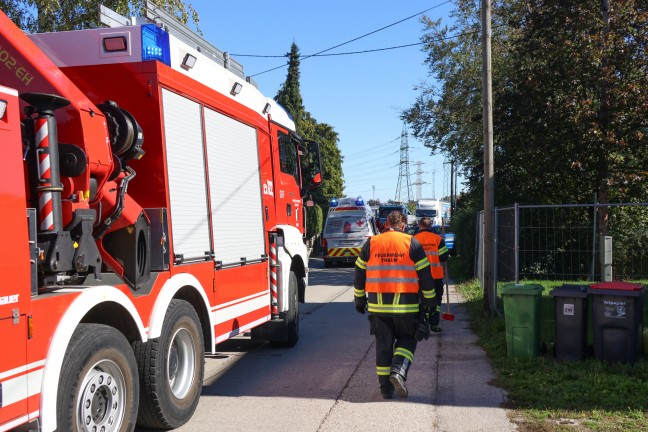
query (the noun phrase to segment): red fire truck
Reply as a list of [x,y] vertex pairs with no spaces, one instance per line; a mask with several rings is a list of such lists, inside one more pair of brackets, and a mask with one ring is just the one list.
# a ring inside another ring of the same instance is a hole
[[188,421],[197,406],[203,378],[205,352],[216,353],[216,344],[247,331],[280,346],[293,346],[298,340],[298,302],[304,300],[309,261],[303,238],[305,214],[302,199],[321,182],[318,144],[297,137],[291,117],[275,101],[262,95],[235,61],[158,10],[150,7],[147,19],[124,21],[113,27],[26,36],[0,11],[0,223],[3,233],[0,254],[0,344],[0,431],[27,427],[44,431],[131,431],[136,424],[151,428],[173,429]]

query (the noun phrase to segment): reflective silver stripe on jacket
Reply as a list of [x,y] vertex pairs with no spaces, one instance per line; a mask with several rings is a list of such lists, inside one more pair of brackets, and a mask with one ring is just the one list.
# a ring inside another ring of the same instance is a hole
[[367,278],[366,281],[368,283],[418,283],[418,278]]
[[414,266],[394,265],[393,266],[389,265],[378,265],[374,266],[368,266],[365,268],[369,271],[373,271],[386,270],[388,271],[393,270],[416,271]]

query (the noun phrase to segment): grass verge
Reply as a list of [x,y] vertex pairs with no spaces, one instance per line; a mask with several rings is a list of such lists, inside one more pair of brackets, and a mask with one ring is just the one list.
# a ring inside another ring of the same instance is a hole
[[[507,358],[505,320],[499,316],[486,316],[483,309],[483,294],[476,280],[459,283],[457,288],[465,298],[472,328],[491,361],[496,377],[492,384],[508,391],[509,407],[515,411],[515,420],[521,432],[596,431],[648,431],[648,362],[645,357],[633,365],[616,363],[612,364],[594,359],[591,353],[591,330],[588,339],[589,354],[584,361],[560,362],[554,360],[551,349],[536,358]],[[541,281],[544,288],[541,305],[540,341],[551,347],[554,339],[554,322],[553,299],[550,295],[551,288],[564,283]],[[648,309],[644,308],[644,323],[648,315]]]

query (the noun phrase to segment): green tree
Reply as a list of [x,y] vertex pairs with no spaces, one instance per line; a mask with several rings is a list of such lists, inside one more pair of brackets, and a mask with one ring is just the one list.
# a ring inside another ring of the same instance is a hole
[[297,46],[293,41],[290,52],[285,54],[288,58],[288,69],[285,82],[281,84],[280,88],[274,99],[289,112],[295,122],[297,132],[301,133],[302,122],[305,120],[305,110],[300,89],[300,53]]
[[294,120],[297,133],[303,138],[319,142],[321,156],[323,181],[320,187],[311,192],[312,198],[316,204],[315,208],[307,208],[306,216],[307,220],[307,235],[311,240],[323,230],[324,215],[328,211],[330,198],[342,196],[344,186],[342,168],[342,156],[338,146],[338,134],[331,125],[317,122],[305,108],[300,89],[300,54],[297,45],[293,42],[290,52],[286,54],[288,58],[288,69],[286,78],[274,99],[288,111]]
[[305,109],[300,90],[300,54],[297,45],[293,42],[290,53],[285,54],[288,58],[288,70],[285,82],[281,86],[274,99],[287,110],[294,119],[297,133],[302,137],[320,143],[323,180],[322,185],[312,193],[313,199],[324,209],[328,209],[328,203],[331,198],[343,196],[344,182],[342,168],[342,156],[338,146],[339,138],[333,127],[325,123],[320,123]]
[[[28,33],[60,31],[100,27],[98,10],[100,3],[124,16],[141,15],[145,7],[146,0],[0,0],[0,9],[21,28]],[[199,15],[192,5],[179,0],[154,0],[153,2],[184,24],[192,23],[199,34]]]
[[[600,202],[646,199],[645,167],[648,161],[648,95],[644,90],[648,84],[648,34],[645,27],[648,17],[645,2],[626,0],[610,2],[609,21],[603,19],[600,1],[564,2],[558,0],[516,1],[493,1],[493,36],[492,40],[495,178],[495,204],[502,205],[513,203],[536,203],[590,202],[596,193]],[[443,153],[460,164],[468,189],[463,201],[466,205],[481,208],[483,180],[480,17],[477,3],[466,0],[456,0],[452,26],[444,26],[440,21],[423,20],[425,31],[423,38],[430,74],[438,84],[424,84],[419,87],[420,95],[412,106],[403,112],[403,118],[410,124],[415,135],[436,153]]]
[[328,204],[331,198],[336,198],[343,197],[344,182],[343,178],[342,165],[343,157],[338,146],[338,135],[332,126],[325,123],[318,123],[307,111],[300,132],[306,138],[319,142],[321,155],[323,182],[319,188],[313,191],[313,199],[323,207],[328,208]]
[[[513,41],[509,57],[508,85],[504,86],[497,101],[507,110],[499,110],[498,126],[502,133],[501,145],[519,162],[531,153],[536,164],[526,162],[529,172],[548,181],[547,202],[563,201],[565,196],[573,202],[590,202],[595,193],[599,202],[645,200],[646,190],[644,168],[648,162],[648,119],[648,97],[644,90],[648,84],[648,34],[645,25],[648,20],[646,3],[633,0],[610,1],[609,20],[604,14],[599,1],[566,3],[555,0],[546,0],[526,9],[509,4],[501,12],[511,17]],[[607,212],[602,211],[598,226],[607,231]]]

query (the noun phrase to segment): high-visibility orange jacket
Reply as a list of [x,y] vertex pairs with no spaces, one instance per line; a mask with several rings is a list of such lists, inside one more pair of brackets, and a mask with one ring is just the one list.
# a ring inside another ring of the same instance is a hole
[[354,284],[355,288],[354,293],[357,302],[366,299],[369,312],[375,314],[397,314],[418,313],[420,301],[431,305],[435,297],[432,279],[429,269],[429,263],[419,242],[408,234],[392,230],[370,238],[365,244],[356,262],[356,267]]
[[429,230],[421,230],[414,236],[421,244],[426,253],[426,255],[430,263],[431,272],[434,279],[443,279],[444,277],[443,267],[441,262],[446,261],[449,253],[444,241],[442,237],[435,233]]

